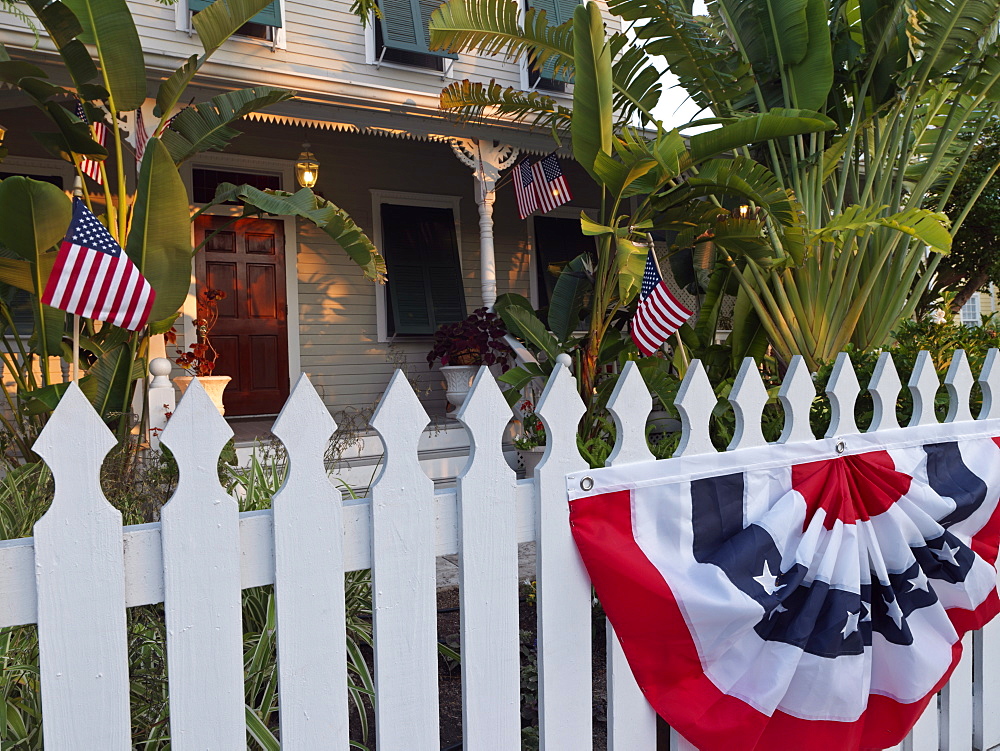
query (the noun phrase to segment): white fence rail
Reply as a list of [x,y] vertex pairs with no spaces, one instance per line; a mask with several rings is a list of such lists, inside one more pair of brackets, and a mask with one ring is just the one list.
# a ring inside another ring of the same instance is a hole
[[[282,741],[286,750],[347,749],[348,743],[342,572],[370,568],[373,576],[378,749],[385,751],[428,751],[439,747],[435,605],[435,556],[459,553],[464,747],[468,751],[506,751],[520,748],[517,543],[536,541],[540,736],[545,751],[579,751],[592,745],[591,589],[570,534],[564,477],[585,467],[574,440],[583,407],[568,369],[559,364],[537,407],[548,433],[548,452],[534,479],[517,481],[502,457],[501,441],[510,413],[493,378],[483,369],[458,417],[470,431],[471,458],[455,489],[436,491],[417,462],[417,440],[428,418],[401,374],[394,376],[372,422],[387,450],[384,470],[365,499],[343,502],[323,473],[322,452],[335,425],[306,378],[299,381],[273,430],[288,450],[291,474],[268,511],[242,513],[218,483],[215,459],[231,432],[199,386],[192,385],[161,436],[180,466],[179,487],[155,524],[126,527],[100,491],[99,466],[113,439],[79,391],[71,387],[36,446],[53,470],[57,496],[30,539],[0,542],[0,627],[38,623],[46,748],[59,751],[122,750],[130,747],[129,691],[125,628],[126,607],[163,602],[167,627],[171,733],[173,748],[227,751],[245,747],[240,589],[275,583]],[[900,749],[990,749],[1000,744],[1000,626],[993,624],[971,637],[956,675]],[[652,751],[656,746],[655,716],[641,697],[610,628],[608,632],[608,745],[615,751]],[[650,461],[644,428],[653,403],[636,368],[626,367],[609,405],[619,436],[610,463]],[[684,428],[678,455],[714,452],[707,425],[716,400],[703,368],[693,364],[676,400]],[[766,393],[751,360],[741,372],[730,396],[738,423],[730,451],[764,445],[760,424]],[[816,392],[802,362],[795,361],[780,393],[787,421],[780,442],[812,441],[808,411]],[[830,437],[855,433],[853,406],[861,388],[846,356],[841,356],[828,387],[834,414]],[[872,430],[893,429],[900,380],[886,354],[870,386],[877,410]],[[909,385],[914,395],[914,426],[935,422],[933,403],[939,384],[928,357],[922,355]],[[962,353],[957,354],[945,382],[952,402],[947,422],[968,422],[972,376]],[[1000,417],[1000,356],[993,350],[980,377],[985,401],[979,420]],[[691,748],[676,736],[670,748]]]

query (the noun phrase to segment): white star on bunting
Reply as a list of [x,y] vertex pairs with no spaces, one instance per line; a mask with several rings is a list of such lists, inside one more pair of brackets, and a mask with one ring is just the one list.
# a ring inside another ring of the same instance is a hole
[[784,584],[778,585],[776,583],[777,576],[771,574],[767,560],[765,560],[762,575],[753,578],[764,590],[767,595],[772,595],[778,590],[784,587]]

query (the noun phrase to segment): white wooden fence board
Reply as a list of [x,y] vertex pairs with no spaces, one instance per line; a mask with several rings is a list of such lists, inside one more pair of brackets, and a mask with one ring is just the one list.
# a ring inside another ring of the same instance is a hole
[[[37,622],[33,537],[0,542],[0,628]],[[163,602],[163,572],[159,522],[124,527],[126,606],[130,607]],[[274,584],[274,553],[271,509],[240,513],[241,566],[241,587],[245,588]],[[348,500],[344,504],[345,570],[351,571],[371,568],[370,528],[370,498]],[[456,492],[453,488],[435,491],[436,555],[457,554]],[[535,492],[533,480],[521,480],[517,482],[516,520],[517,542],[522,543],[535,541]]]
[[376,684],[376,730],[380,751],[428,751],[439,747],[437,671],[435,531],[433,482],[421,471],[417,453],[418,439],[429,419],[401,371],[397,369],[371,421],[386,447],[385,465],[371,492],[372,565]]
[[970,740],[973,734],[972,635],[967,633],[963,639],[963,652],[961,660],[955,669],[949,682],[942,690],[940,696],[939,731],[939,751],[965,751],[970,748]]
[[107,502],[101,490],[99,473],[103,458],[116,442],[76,384],[71,384],[33,448],[52,468],[56,490],[51,506],[34,527],[40,674],[46,748],[52,751],[90,749],[121,751],[131,748],[131,735],[121,513]]
[[459,571],[463,709],[462,736],[464,751],[488,751],[521,747],[518,576],[518,555],[515,518],[517,483],[515,473],[504,461],[501,439],[513,413],[486,367],[482,367],[476,377],[470,393],[456,416],[470,432],[471,460],[458,480]]
[[246,745],[240,569],[239,511],[237,503],[220,485],[216,469],[218,456],[232,433],[196,378],[188,388],[160,438],[178,462],[179,478],[176,493],[161,510],[161,535],[164,575],[164,606],[167,635],[171,744],[173,751],[231,751]]
[[974,680],[976,688],[974,695],[974,748],[984,751],[1000,744],[1000,619],[995,619],[973,635],[974,671]]
[[904,743],[904,751],[938,751],[939,737],[938,706],[938,697],[935,696],[917,722]]
[[344,595],[342,497],[330,482],[323,462],[327,441],[337,427],[309,380],[303,373],[271,430],[285,445],[289,462],[287,479],[272,501],[275,557],[275,584],[281,739],[287,749],[348,749],[349,733]]
[[539,730],[541,751],[584,750],[592,747],[592,704],[591,625],[592,604],[591,585],[571,534],[566,488],[567,475],[587,468],[577,449],[575,437],[585,408],[576,391],[576,385],[566,365],[558,363],[538,403],[537,413],[543,421],[547,437],[546,453],[536,470],[535,479],[537,491],[536,526],[538,682],[540,719]]
[[[656,751],[656,714],[638,686],[610,621],[606,621],[606,659],[608,734],[607,751]],[[625,366],[607,405],[616,427],[616,444],[608,460],[607,465],[618,465],[655,459],[647,446],[645,427],[652,408],[652,399],[635,362],[630,360]]]

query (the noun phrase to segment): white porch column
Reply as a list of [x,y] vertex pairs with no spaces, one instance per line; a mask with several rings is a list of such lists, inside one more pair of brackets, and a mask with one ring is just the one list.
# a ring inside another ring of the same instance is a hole
[[501,170],[513,164],[518,155],[518,150],[513,146],[475,139],[454,138],[451,143],[454,153],[461,161],[472,169],[476,185],[475,195],[479,213],[481,280],[482,300],[485,307],[492,308],[497,298],[496,269],[493,228],[493,207],[495,200],[495,188]]

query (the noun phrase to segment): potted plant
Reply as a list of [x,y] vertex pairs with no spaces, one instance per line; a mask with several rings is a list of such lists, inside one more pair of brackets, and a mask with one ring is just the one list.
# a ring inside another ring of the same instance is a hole
[[442,373],[447,383],[446,395],[449,402],[457,407],[464,402],[477,369],[482,365],[499,365],[504,372],[509,368],[513,352],[504,339],[507,333],[500,316],[482,306],[464,320],[440,326],[434,334],[433,346],[426,358],[430,366],[440,359]]
[[[223,392],[231,380],[230,376],[213,374],[218,356],[218,352],[211,343],[209,336],[218,319],[218,302],[226,298],[225,290],[206,288],[199,293],[197,307],[198,318],[194,320],[198,340],[190,345],[187,352],[177,349],[176,364],[191,375],[179,376],[173,379],[183,395],[194,377],[198,378],[220,413],[224,416]],[[164,336],[168,343],[176,343],[176,330],[172,329]]]
[[525,398],[518,407],[521,413],[520,430],[514,438],[513,443],[518,452],[518,468],[524,468],[525,477],[532,477],[537,466],[545,452],[546,435],[543,423],[535,411],[533,403]]

